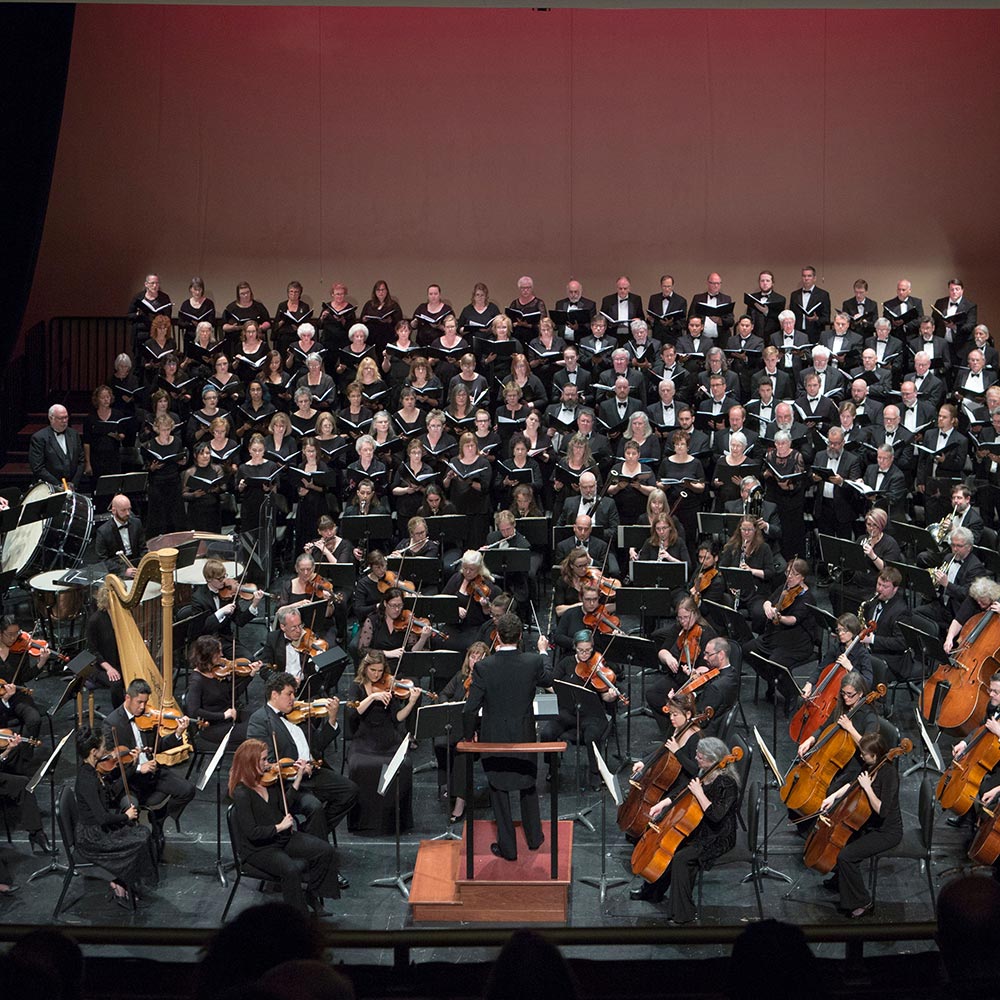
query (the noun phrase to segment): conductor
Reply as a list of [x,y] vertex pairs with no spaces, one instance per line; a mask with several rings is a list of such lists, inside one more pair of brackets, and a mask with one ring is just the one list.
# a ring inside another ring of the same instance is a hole
[[[544,636],[538,639],[538,654],[522,652],[517,647],[522,633],[522,623],[516,614],[507,613],[497,620],[498,646],[494,653],[476,664],[472,674],[472,681],[464,712],[464,736],[470,740],[475,733],[480,707],[483,711],[479,739],[485,743],[514,743],[535,742],[535,727],[533,701],[537,687],[551,685],[552,665],[547,655],[548,643]],[[537,754],[499,754],[483,756],[483,766],[489,783],[491,803],[497,826],[497,842],[491,844],[492,854],[513,862],[517,857],[516,836],[510,808],[510,791],[519,791],[521,816],[526,841],[530,850],[537,850],[544,841],[537,790]]]

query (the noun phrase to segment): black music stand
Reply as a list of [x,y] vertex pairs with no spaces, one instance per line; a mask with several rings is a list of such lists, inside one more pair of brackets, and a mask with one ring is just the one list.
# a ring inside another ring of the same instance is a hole
[[532,549],[545,549],[549,536],[549,517],[545,516],[515,518],[515,528],[529,543]]
[[[573,716],[575,725],[575,763],[577,794],[581,798],[585,792],[581,770],[582,728],[583,718],[598,719],[606,723],[607,717],[600,695],[591,688],[586,688],[579,684],[555,680],[552,686],[557,698],[560,714],[567,713]],[[572,813],[560,816],[559,820],[578,821],[591,832],[595,832],[594,826],[587,817],[594,807],[588,806]]]
[[401,557],[387,557],[387,568],[398,575],[401,569],[406,579],[414,583],[422,590],[422,585],[429,585],[435,588],[440,587],[442,572],[442,562],[440,558],[428,557],[413,557],[405,555]]
[[[944,649],[939,636],[929,634],[906,623],[900,622],[899,627],[902,636],[914,659],[919,659],[921,664],[921,693],[925,692],[929,677],[937,665],[953,662],[951,657]],[[929,711],[931,725],[937,726],[941,705],[951,686],[946,680],[938,683],[935,687]],[[933,759],[933,754],[926,740],[922,740],[924,748],[920,761],[905,771],[904,776],[918,770],[940,770]],[[921,716],[921,710],[919,704],[915,709],[919,723]],[[938,727],[938,737],[933,741],[935,748],[940,734],[940,727]],[[930,767],[927,762],[929,757],[936,766]]]
[[109,497],[120,494],[131,496],[144,496],[148,490],[148,472],[130,472],[128,473],[110,474],[99,477],[95,483],[94,494],[95,502],[98,498]]
[[496,576],[502,577],[506,583],[510,575],[521,574],[527,577],[530,571],[531,548],[501,548],[489,549],[482,552],[483,560],[487,568]]
[[844,604],[845,571],[849,570],[857,572],[864,572],[871,568],[871,563],[858,542],[816,532],[820,545],[821,559],[829,566],[836,564],[838,572],[836,588],[840,600],[833,606],[842,608]]
[[894,520],[890,522],[891,536],[897,540],[901,547],[912,547],[914,559],[917,553],[929,547],[938,548],[927,527],[915,525],[909,522],[903,522]]
[[322,689],[328,692],[335,691],[348,665],[352,662],[350,656],[337,645],[331,645],[329,649],[311,657],[315,672],[314,676],[318,678]]
[[734,612],[738,613],[740,597],[746,588],[750,588],[752,593],[756,588],[757,579],[750,570],[745,570],[738,567],[722,566],[719,567],[726,589],[734,596]]
[[888,562],[899,571],[903,577],[903,586],[908,594],[917,594],[928,602],[935,602],[938,598],[938,591],[931,578],[928,568],[916,566],[900,562]]
[[222,855],[222,784],[221,779],[222,771],[221,762],[227,751],[228,745],[235,727],[235,722],[226,733],[213,755],[196,789],[203,792],[214,773],[216,777],[215,788],[216,822],[216,858],[212,867],[204,869],[192,869],[192,874],[201,875],[215,875],[224,888],[227,884],[226,873],[235,867],[234,863],[225,861]]
[[699,533],[723,537],[729,537],[739,524],[743,514],[698,511],[697,515],[699,530]]
[[554,551],[561,542],[573,536],[573,525],[552,525],[552,535],[551,546]]
[[449,594],[427,595],[421,593],[416,595],[404,594],[404,604],[419,617],[429,619],[432,624],[455,624],[459,622],[458,607],[458,596]]
[[329,603],[324,597],[299,606],[295,610],[299,612],[303,627],[312,630],[318,638],[324,638],[327,628],[325,613]]
[[23,504],[18,510],[19,514],[17,521],[17,527],[26,525],[37,521],[51,518],[56,516],[61,512],[66,494],[60,491]]
[[58,842],[56,838],[55,769],[55,765],[66,743],[77,730],[74,726],[56,745],[51,713],[45,713],[54,750],[36,772],[26,786],[26,791],[33,792],[41,780],[47,776],[50,794],[50,843],[51,859],[48,864],[32,873],[26,881],[30,882],[50,874],[62,874],[69,871],[68,866],[60,864],[57,859],[59,853]]
[[[464,701],[427,705],[418,705],[414,738],[419,741],[430,737],[433,746],[438,738],[444,737],[446,741],[446,785],[449,811],[450,807],[452,756],[450,745],[455,737],[460,737],[463,730],[463,721]],[[430,839],[433,840],[461,840],[461,837],[452,831],[450,827],[444,832]],[[429,766],[436,767],[436,763],[432,761]],[[427,765],[420,765],[424,769],[428,769]]]
[[645,715],[655,717],[653,712],[645,703],[645,677],[651,673],[659,673],[658,651],[656,643],[642,635],[614,635],[602,654],[608,662],[625,670],[626,684],[626,696],[630,704],[632,703],[632,678],[637,667],[640,680],[640,708],[631,708],[625,713],[626,725],[626,755],[630,755],[631,747],[631,718],[635,715]]
[[406,883],[413,877],[413,871],[403,873],[401,863],[401,814],[399,784],[399,772],[408,751],[410,738],[408,734],[403,738],[392,759],[383,766],[376,793],[384,797],[391,787],[394,793],[395,819],[395,875],[374,879],[369,885],[377,887],[397,888],[405,899],[409,899],[409,890]]
[[607,877],[607,842],[606,838],[607,822],[607,795],[611,796],[616,808],[621,806],[623,798],[618,778],[608,768],[595,742],[592,747],[604,787],[601,794],[601,873],[599,878],[588,876],[577,879],[582,883],[599,889],[599,900],[602,907],[605,901],[608,888],[626,884],[628,880],[622,877]]
[[[645,561],[636,560],[632,563],[631,572],[632,583],[634,587],[643,588],[652,588],[669,591],[686,588],[689,568],[686,562]],[[618,609],[616,601],[616,613]]]
[[63,691],[58,702],[47,714],[53,717],[60,711],[62,707],[75,697],[85,682],[93,676],[96,671],[97,655],[87,650],[81,652],[65,665],[64,670],[70,672],[72,676]]
[[339,528],[342,536],[359,545],[365,552],[369,551],[371,539],[381,540],[389,540],[392,536],[392,522],[391,515],[387,513],[376,513],[365,515],[345,515],[341,517]]
[[711,614],[716,617],[723,623],[728,638],[732,642],[742,645],[752,640],[753,634],[747,621],[733,608],[709,600],[703,597],[701,604],[702,608],[709,608]]
[[449,539],[458,544],[459,549],[463,546],[468,526],[468,519],[465,515],[452,514],[448,515],[437,515],[425,517],[429,538],[438,541],[439,549],[443,558],[445,551],[445,540]]
[[625,525],[619,524],[617,530],[617,540],[618,548],[627,552],[631,548],[638,551],[650,537],[650,527],[645,525]]
[[431,678],[427,690],[436,694],[461,668],[465,654],[459,651],[444,649],[440,650],[407,650],[400,660],[398,674],[418,682],[425,677]]
[[[837,622],[837,616],[813,604],[806,604],[823,628],[822,643],[820,649],[821,663],[829,662],[825,650],[829,650]],[[838,653],[829,658],[835,660]]]

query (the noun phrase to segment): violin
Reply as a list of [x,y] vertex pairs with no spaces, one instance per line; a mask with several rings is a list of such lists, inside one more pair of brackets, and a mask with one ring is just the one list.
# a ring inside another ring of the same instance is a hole
[[478,575],[465,582],[466,590],[471,599],[475,599],[481,602],[490,600],[491,592],[489,583],[482,575]]
[[[148,731],[158,727],[162,732],[175,732],[181,719],[185,717],[181,710],[163,710],[147,708],[144,714],[135,716],[134,721],[140,731]],[[209,724],[207,720],[198,720],[196,724],[199,728],[206,728]]]
[[401,580],[398,573],[391,571],[386,571],[382,579],[378,581],[377,586],[378,592],[384,594],[390,589],[397,588],[408,594],[415,595],[417,591],[413,581]]
[[[33,689],[23,686],[13,685],[18,693],[29,695],[29,696],[33,694]],[[9,682],[1,678],[0,679],[0,687],[4,687],[7,686]]]
[[[16,738],[18,734],[8,728],[0,729],[0,740],[9,742]],[[27,745],[38,748],[42,746],[42,741],[26,737],[22,737],[21,742]]]
[[108,775],[118,770],[120,766],[128,767],[135,763],[140,753],[140,748],[131,748],[120,745],[100,755],[95,765],[97,772],[102,775]]
[[678,659],[692,668],[697,661],[701,654],[701,642],[703,634],[703,628],[698,622],[687,629],[681,629],[678,634],[677,645],[679,652]]
[[312,629],[306,628],[297,642],[292,643],[293,647],[300,653],[305,653],[309,655],[314,655],[325,652],[329,649],[329,643],[324,639],[317,637]]
[[[854,833],[862,827],[872,814],[871,802],[856,778],[846,792],[827,814],[821,813],[806,842],[803,859],[805,866],[823,874],[829,873],[834,867],[840,852]],[[913,743],[904,737],[898,747],[892,748],[868,773],[872,778],[886,763],[910,752]]]
[[936,788],[936,798],[942,809],[951,810],[960,816],[966,814],[975,801],[984,778],[1000,761],[1000,739],[983,724],[968,737],[965,749],[953,761],[940,778]]
[[[230,601],[235,599],[244,600],[252,600],[256,593],[257,589],[256,585],[252,583],[241,583],[234,579],[226,578],[216,595],[223,601]],[[265,593],[265,597],[273,596]]]
[[621,587],[621,581],[612,577],[608,577],[596,571],[591,567],[586,570],[581,579],[581,585],[588,584],[597,589],[603,601],[613,601],[616,595],[617,589]]
[[[703,672],[692,673],[688,680],[681,687],[676,693],[693,693],[703,686],[717,677],[722,673],[721,668],[716,667]],[[661,710],[665,714],[669,714],[669,705],[664,705]]]
[[[817,732],[833,710],[839,694],[840,683],[849,670],[835,660],[821,670],[815,688],[796,711],[789,724],[790,737],[797,745]],[[849,655],[858,643],[863,641],[876,630],[876,623],[872,620],[846,646],[842,655]]]
[[[653,883],[662,876],[671,862],[675,853],[689,835],[701,822],[704,811],[689,786],[678,797],[659,821],[650,820],[632,854],[631,861],[632,872]],[[739,746],[734,746],[731,751],[702,775],[700,780],[704,783],[709,776],[742,759],[743,753]]]
[[719,573],[717,568],[713,567],[702,571],[697,577],[691,590],[691,595],[696,604],[700,604],[702,595],[708,588]]
[[409,698],[412,691],[416,691],[431,700],[437,700],[437,694],[417,687],[412,679],[404,678],[397,679],[389,675],[383,675],[382,679],[371,687],[377,691],[390,691],[396,697],[404,700]]
[[616,673],[604,665],[604,660],[600,653],[595,652],[585,661],[576,660],[574,673],[584,681],[585,686],[588,682],[594,690],[600,692],[610,691],[627,707],[629,703],[628,699],[615,685]]
[[38,657],[47,651],[57,659],[63,662],[69,662],[69,657],[52,650],[45,639],[35,638],[30,634],[22,630],[17,637],[9,646],[10,652],[17,654],[27,653],[32,656]]
[[776,609],[779,613],[783,613],[789,609],[797,598],[805,589],[803,584],[799,584],[792,587],[783,589],[776,605]]
[[282,758],[278,761],[267,765],[262,775],[260,780],[263,785],[267,787],[273,786],[279,779],[292,779],[296,776],[297,770],[294,759],[288,758]]
[[332,600],[334,596],[334,588],[332,583],[318,574],[314,574],[304,585],[304,592],[308,596],[323,600]]
[[405,631],[410,630],[411,634],[422,635],[428,631],[431,636],[435,636],[445,639],[449,638],[448,634],[434,627],[428,619],[416,618],[410,609],[403,609],[400,615],[393,623],[393,631]]
[[[309,718],[322,718],[327,716],[329,706],[333,699],[329,698],[318,698],[311,701],[295,701],[292,709],[284,717],[290,724],[299,724]],[[342,702],[341,707],[356,708],[360,702],[354,701],[352,702]]]
[[594,612],[583,616],[583,625],[593,632],[598,632],[602,634],[621,635],[625,634],[620,627],[620,617],[603,612],[599,609]]
[[[669,748],[664,744],[658,757],[637,776],[629,779],[629,791],[617,814],[617,825],[626,835],[639,839],[649,823],[649,812],[653,805],[662,800],[681,772],[681,763]],[[673,739],[679,741],[685,734],[711,720],[715,710],[709,706],[705,712],[691,718],[674,733]]]
[[222,659],[211,667],[210,675],[215,679],[221,680],[228,679],[235,673],[237,677],[249,677],[253,675],[254,669],[249,657],[238,657],[234,660]]
[[[780,794],[781,799],[790,810],[805,814],[818,812],[824,798],[834,777],[851,759],[857,748],[849,733],[834,720],[822,733],[807,753],[798,763],[794,763],[786,775]],[[887,687],[880,683],[865,699],[859,701],[848,714],[848,718],[852,718],[862,705],[869,704],[886,695]]]
[[[987,610],[971,618],[963,627],[958,637],[958,643],[951,655],[949,662],[939,665],[928,679],[922,691],[920,707],[923,718],[949,733],[963,735],[970,733],[975,726],[974,719],[983,718],[988,700],[988,680],[1000,667],[997,653],[1000,648],[1000,617],[994,611]],[[930,718],[939,684],[945,693],[940,703],[936,721]]]

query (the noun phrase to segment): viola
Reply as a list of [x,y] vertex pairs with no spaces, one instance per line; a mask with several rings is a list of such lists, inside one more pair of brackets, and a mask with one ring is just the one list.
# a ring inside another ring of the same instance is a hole
[[[871,802],[856,778],[828,814],[821,813],[805,844],[803,859],[805,866],[823,874],[829,873],[834,867],[840,852],[856,831],[860,830],[872,814]],[[911,751],[912,742],[904,737],[898,747],[892,748],[868,773],[872,777],[886,764]]]
[[[789,809],[801,813],[813,813],[818,811],[834,777],[851,759],[857,748],[849,733],[834,720],[822,733],[807,753],[798,763],[794,763],[786,775],[780,794],[781,799]],[[851,719],[862,705],[872,703],[886,694],[886,685],[880,684],[862,700],[847,714]]]
[[95,765],[95,769],[102,775],[108,775],[118,770],[120,766],[128,767],[135,763],[140,753],[140,748],[131,748],[120,745],[100,755]]
[[411,634],[422,635],[426,630],[431,636],[435,636],[445,639],[449,638],[448,634],[434,627],[428,619],[416,618],[410,609],[403,609],[399,617],[393,621],[393,631],[405,631],[410,630]]
[[223,659],[211,667],[210,675],[217,680],[229,679],[234,674],[239,677],[249,677],[253,675],[254,669],[249,657],[238,657],[234,660]]
[[10,652],[17,654],[27,653],[32,656],[39,657],[48,650],[56,659],[66,663],[70,658],[51,649],[47,640],[34,637],[25,631],[21,631],[17,637],[9,646]]
[[956,757],[940,778],[936,788],[936,797],[942,809],[951,810],[960,816],[968,812],[975,801],[984,778],[1000,761],[1000,739],[983,724],[968,737],[964,751]]
[[[702,807],[689,787],[678,796],[661,819],[655,822],[650,820],[632,854],[631,861],[632,872],[653,883],[663,875],[681,844],[700,823],[704,814]],[[743,755],[742,749],[738,745],[700,777],[703,783],[711,775],[740,760]]]
[[583,616],[583,625],[593,632],[598,632],[602,634],[621,635],[625,634],[621,629],[620,617],[599,610]]
[[[33,694],[33,689],[23,686],[13,685],[18,693],[29,695],[29,696]],[[0,687],[4,687],[7,686],[9,682],[1,678],[0,679]]]
[[703,571],[698,575],[692,588],[692,596],[696,604],[699,604],[703,593],[705,592],[719,573],[717,568],[713,567]]
[[788,610],[804,590],[804,585],[800,584],[789,588],[785,588],[782,592],[777,603],[776,608],[779,613],[783,613]]
[[605,576],[591,567],[586,570],[581,579],[581,589],[584,584],[588,584],[597,589],[602,599],[606,601],[614,601],[617,589],[621,587],[621,581],[615,578]]
[[[835,660],[822,669],[815,688],[794,714],[789,724],[790,738],[798,745],[817,732],[833,710],[838,697],[841,682],[849,670]],[[863,642],[868,636],[874,633],[876,626],[875,621],[871,621],[847,644],[842,655],[849,655],[859,642]]]
[[296,776],[297,770],[294,759],[289,758],[282,758],[274,763],[269,763],[261,776],[261,784],[268,787],[274,785],[280,779],[292,779]]
[[304,591],[308,596],[323,600],[332,600],[334,593],[334,588],[332,583],[318,574],[314,574],[304,585]]
[[[681,687],[676,693],[693,693],[720,675],[722,671],[721,668],[712,668],[706,671],[692,673],[688,680]],[[665,714],[669,714],[669,709],[668,705],[664,705],[661,710]]]
[[[649,821],[649,812],[653,805],[662,800],[681,773],[681,763],[671,750],[664,743],[661,752],[654,761],[629,781],[629,791],[617,814],[617,824],[625,834],[637,839],[641,836]],[[678,742],[685,734],[711,720],[715,710],[709,706],[706,711],[686,721],[672,736]]]
[[[0,729],[0,741],[9,742],[13,740],[18,734],[8,728]],[[21,742],[32,747],[42,747],[41,740],[26,737],[22,737]]]
[[413,581],[403,580],[399,579],[399,574],[392,571],[386,571],[382,579],[378,581],[377,588],[380,593],[384,594],[389,590],[393,588],[398,588],[404,592],[412,595],[418,593]]
[[317,637],[312,629],[306,628],[297,642],[292,643],[293,647],[300,653],[305,653],[309,655],[314,655],[325,652],[329,649],[329,643],[324,639]]
[[483,575],[478,575],[466,581],[465,580],[466,593],[473,599],[480,601],[489,601],[491,595],[490,584]]
[[[236,599],[243,600],[252,600],[256,593],[257,589],[255,584],[246,582],[242,583],[234,579],[227,578],[223,582],[222,586],[217,593],[218,597],[222,600],[229,601]],[[273,596],[265,593],[265,597]]]
[[599,692],[609,691],[613,694],[627,707],[630,703],[626,696],[615,686],[616,676],[615,672],[604,665],[604,659],[600,653],[595,652],[585,661],[577,661],[575,665],[575,672],[577,676],[584,680],[584,686],[589,683],[593,689]]
[[[949,662],[939,665],[927,681],[922,692],[920,705],[923,718],[949,733],[963,735],[970,733],[975,726],[974,720],[984,716],[988,699],[988,680],[1000,667],[1000,616],[988,610],[971,618],[963,627]],[[936,720],[931,719],[931,712],[935,699],[936,689],[940,684],[944,692]]]

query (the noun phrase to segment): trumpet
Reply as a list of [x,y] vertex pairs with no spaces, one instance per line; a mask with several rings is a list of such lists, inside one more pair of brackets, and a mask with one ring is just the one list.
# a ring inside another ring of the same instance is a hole
[[946,542],[953,523],[958,513],[958,505],[956,504],[951,514],[944,517],[939,521],[929,527],[928,529],[936,544],[943,546]]
[[945,563],[938,567],[927,568],[932,581],[937,586],[935,578],[936,574],[939,572],[947,574],[951,566],[955,562],[955,557],[951,556]]

